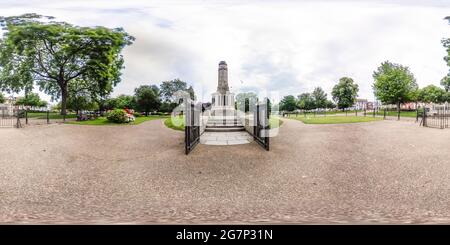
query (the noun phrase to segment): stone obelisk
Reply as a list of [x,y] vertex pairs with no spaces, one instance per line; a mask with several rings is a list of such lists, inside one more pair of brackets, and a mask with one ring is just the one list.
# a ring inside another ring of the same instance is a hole
[[228,79],[228,69],[227,64],[224,60],[219,63],[218,74],[218,83],[217,90],[216,92],[212,94],[212,105],[213,109],[234,109],[234,94],[229,92]]

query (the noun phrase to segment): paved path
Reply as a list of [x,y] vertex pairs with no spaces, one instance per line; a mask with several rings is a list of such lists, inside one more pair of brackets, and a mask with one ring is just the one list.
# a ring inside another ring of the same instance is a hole
[[202,144],[211,145],[230,145],[247,144],[252,142],[253,138],[250,134],[245,131],[239,131],[237,132],[205,132],[201,135],[200,139],[200,143]]
[[160,120],[146,122],[140,125],[122,127],[112,126],[48,125],[16,129],[0,129],[0,222],[41,223],[152,223],[157,222],[172,223],[271,222],[320,223],[420,223],[435,222],[450,223],[450,130],[423,128],[411,122],[385,121],[339,125],[305,125],[298,121],[284,119],[279,136],[271,140],[271,151],[266,152],[255,142],[243,145],[220,146],[200,145],[188,156],[183,154],[183,133],[166,128]]

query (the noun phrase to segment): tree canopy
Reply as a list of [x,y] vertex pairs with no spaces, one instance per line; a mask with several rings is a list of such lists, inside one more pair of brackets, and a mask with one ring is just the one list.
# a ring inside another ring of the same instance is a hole
[[446,101],[447,99],[447,94],[445,90],[441,88],[434,85],[429,85],[419,90],[418,96],[418,100],[425,103],[442,103]]
[[103,27],[81,27],[62,22],[55,22],[52,17],[30,14],[20,16],[0,17],[0,24],[5,31],[0,43],[0,89],[10,92],[18,92],[26,89],[31,90],[36,82],[40,89],[55,99],[61,98],[61,113],[65,115],[67,100],[69,93],[68,89],[71,83],[81,83],[94,96],[104,96],[110,93],[115,85],[120,82],[120,71],[123,67],[123,58],[120,51],[126,46],[132,44],[134,38],[126,33],[122,28],[111,29]]
[[313,94],[311,94],[314,101],[315,107],[316,108],[325,108],[327,104],[327,95],[321,87],[316,87],[312,93]]
[[145,112],[146,116],[150,112],[154,110],[158,110],[161,104],[159,96],[159,88],[155,85],[143,85],[135,89],[135,93],[136,101],[138,109]]
[[136,98],[132,95],[120,95],[114,100],[116,100],[115,103],[116,107],[114,108],[125,109],[136,109],[137,107]]
[[450,92],[450,75],[445,76],[441,81],[441,84],[444,88],[446,92]]
[[373,77],[375,81],[373,87],[375,95],[382,103],[387,104],[397,104],[398,109],[400,108],[400,104],[403,103],[414,101],[416,92],[418,88],[416,81],[413,75],[410,71],[408,67],[386,61],[382,63],[380,67],[373,73]]
[[280,111],[293,111],[297,109],[297,102],[294,96],[293,95],[289,95],[284,97],[282,97],[284,98],[280,101],[279,106]]
[[344,77],[340,78],[339,83],[333,87],[332,92],[332,97],[335,102],[336,102],[337,106],[339,109],[343,109],[348,108],[354,105],[359,91],[359,86],[355,83],[354,82],[352,78],[347,77]]
[[303,93],[298,96],[298,100],[297,104],[300,109],[305,110],[311,110],[316,108],[316,105],[313,96],[309,93]]
[[185,91],[189,93],[192,100],[195,100],[195,94],[193,89],[191,85],[188,89],[187,84],[187,83],[177,78],[169,81],[163,81],[160,86],[160,93],[162,97],[165,102],[176,102],[175,99],[175,93],[178,91]]
[[22,97],[18,98],[16,102],[16,105],[32,106],[37,107],[46,107],[48,103],[45,101],[41,100],[40,96],[36,93],[29,93]]

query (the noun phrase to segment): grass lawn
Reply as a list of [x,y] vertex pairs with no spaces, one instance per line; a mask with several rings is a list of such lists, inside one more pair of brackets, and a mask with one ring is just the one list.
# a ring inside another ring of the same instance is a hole
[[126,125],[137,125],[142,123],[146,121],[161,119],[167,118],[167,116],[152,115],[150,116],[144,117],[146,116],[136,117],[136,118],[135,122],[120,124],[108,121],[106,117],[100,117],[94,120],[79,121],[75,121],[67,122],[68,124],[87,125],[99,125],[97,126],[104,125],[115,125],[119,126]]
[[[325,115],[323,114],[329,115],[346,114],[346,113],[349,115],[354,114],[357,112],[354,110],[349,110],[346,112],[347,111],[337,110],[334,110],[330,111],[323,111],[314,113],[313,111],[305,112],[307,113],[301,112],[300,113],[299,111],[298,116],[303,115],[304,117],[305,113],[307,116],[314,116],[314,114],[319,115]],[[357,110],[358,114],[361,113],[363,113],[363,110]],[[290,116],[294,116],[295,118],[295,114],[290,114]],[[287,117],[289,117],[288,115]]]
[[[270,129],[271,128],[276,128],[282,125],[283,123],[283,121],[278,117],[270,117],[269,122]],[[278,123],[276,123],[276,120],[278,120]]]
[[[47,119],[47,113],[45,112],[28,112],[28,118],[45,119]],[[63,119],[63,116],[58,112],[50,112],[49,114],[49,118],[52,119]],[[66,118],[76,118],[76,114],[68,114],[67,113]]]
[[[416,118],[417,114],[416,111],[401,111],[400,113],[400,117],[409,117]],[[386,111],[386,116],[398,117],[398,112],[396,111]],[[384,115],[384,111],[380,110],[377,114],[383,116]]]
[[173,121],[171,117],[167,118],[164,122],[165,125],[169,128],[176,130],[184,131],[184,116],[177,116],[173,118]]
[[307,117],[299,116],[297,117],[291,117],[291,119],[293,119],[301,121],[306,124],[333,124],[354,123],[365,122],[378,121],[383,119],[381,118],[366,117],[358,116],[340,116],[318,117]]

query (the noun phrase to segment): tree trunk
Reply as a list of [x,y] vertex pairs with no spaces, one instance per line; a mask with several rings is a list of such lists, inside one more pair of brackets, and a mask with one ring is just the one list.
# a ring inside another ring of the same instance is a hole
[[66,107],[67,105],[67,95],[68,97],[67,85],[61,87],[61,115],[63,115],[65,121],[65,115],[67,115]]
[[397,105],[398,119],[399,121],[400,119],[400,102],[398,102]]

